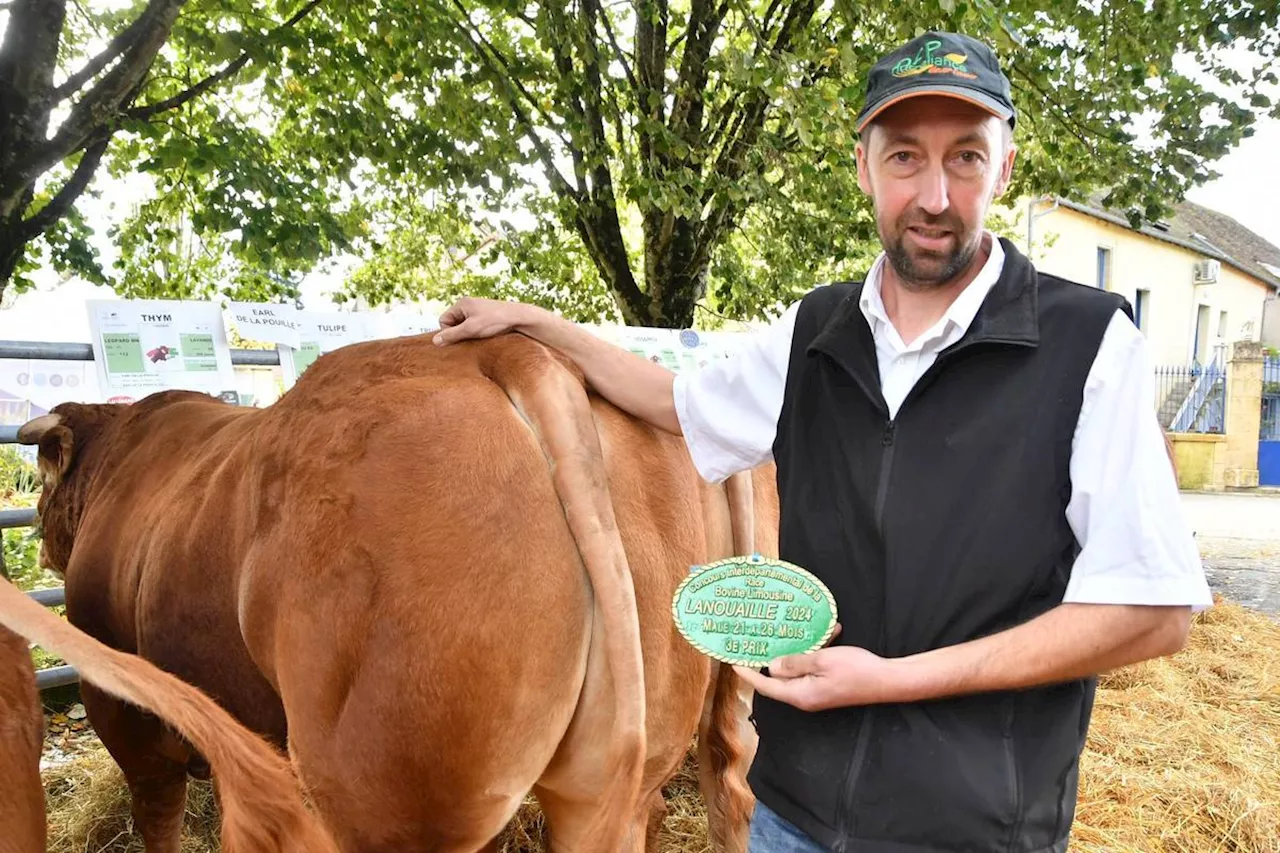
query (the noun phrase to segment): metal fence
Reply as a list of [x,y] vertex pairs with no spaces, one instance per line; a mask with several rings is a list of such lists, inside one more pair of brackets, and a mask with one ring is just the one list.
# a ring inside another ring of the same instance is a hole
[[1189,365],[1160,366],[1155,369],[1156,398],[1155,403],[1161,426],[1169,432],[1212,433],[1222,434],[1225,430],[1226,401],[1227,395],[1225,346],[1217,346],[1204,364],[1194,360]]
[[[0,359],[25,359],[79,361],[94,361],[91,344],[12,341],[0,341]],[[79,683],[79,675],[71,665],[38,670],[36,674],[38,690],[43,690]],[[279,356],[276,350],[253,350],[231,349],[232,366],[279,366]],[[0,530],[33,526],[35,519],[35,509],[0,509]],[[30,597],[47,607],[57,607],[65,604],[65,590],[60,587],[29,592]],[[0,426],[0,444],[17,444],[17,426]]]
[[1262,414],[1260,432],[1260,442],[1280,441],[1280,356],[1269,356],[1263,361]]

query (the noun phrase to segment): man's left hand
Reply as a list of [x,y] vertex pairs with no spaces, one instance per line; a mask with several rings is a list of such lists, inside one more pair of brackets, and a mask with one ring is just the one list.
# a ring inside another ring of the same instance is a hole
[[837,707],[872,704],[900,700],[907,691],[904,679],[906,672],[900,663],[880,657],[865,649],[849,646],[824,647],[811,653],[782,657],[770,663],[768,677],[757,670],[735,665],[734,670],[760,694],[807,711],[817,711]]

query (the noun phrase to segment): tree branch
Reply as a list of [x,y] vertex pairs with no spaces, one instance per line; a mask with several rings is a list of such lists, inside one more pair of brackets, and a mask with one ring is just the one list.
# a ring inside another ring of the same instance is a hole
[[[467,27],[459,28],[479,59],[493,71],[502,82],[503,94],[517,121],[537,153],[553,189],[562,196],[580,202],[582,197],[563,176],[555,165],[554,156],[546,144],[537,134],[530,116],[521,105],[515,89],[523,89],[512,80],[509,70],[497,59],[489,54],[482,45],[472,34],[470,29],[474,28],[464,8],[455,0],[454,4],[467,22]],[[532,100],[526,91],[524,97]]]
[[1107,139],[1107,134],[1076,119],[1060,107],[1049,92],[1045,91],[1034,78],[1017,63],[1012,63],[1012,69],[1015,74],[1031,85],[1045,102],[1059,118],[1064,127],[1080,140],[1090,152],[1094,153],[1093,143],[1083,136],[1083,131],[1101,139]]
[[499,72],[508,88],[512,89],[522,97],[544,121],[566,147],[570,147],[568,141],[559,135],[559,129],[553,117],[546,113],[537,100],[511,71],[510,65],[493,44],[487,40],[477,26],[471,21],[468,11],[459,0],[452,0],[454,6],[461,16],[466,25],[464,32],[475,51],[495,72]]
[[73,74],[50,94],[50,100],[55,103],[72,95],[136,43],[148,22],[145,10],[124,30],[115,36],[104,50],[91,59],[78,71]]
[[[726,183],[733,183],[740,179],[746,167],[746,154],[755,143],[763,127],[769,104],[768,98],[758,89],[743,105],[741,117],[732,133],[726,135],[725,145],[716,161],[714,173]],[[816,11],[816,0],[802,0],[789,8],[769,53],[775,60],[790,47],[794,38],[811,20]],[[713,245],[737,215],[735,205],[723,200],[717,209],[713,209],[703,224],[701,238],[708,245]],[[704,206],[712,200],[709,194],[704,201]],[[708,194],[714,191],[714,186],[708,189]]]
[[[553,2],[545,7],[551,29],[550,45],[552,50],[553,60],[562,86],[571,82],[575,76],[572,60],[566,48],[571,42],[569,27],[564,17],[564,9]],[[567,143],[573,162],[575,179],[579,193],[585,195],[589,192],[586,180],[586,167],[581,146]],[[567,92],[567,108],[579,119],[584,119],[583,107],[575,92]]]
[[707,65],[712,46],[727,10],[727,3],[715,9],[711,0],[693,0],[690,11],[685,47],[675,90],[675,101],[672,108],[669,128],[693,147],[702,131],[704,103],[704,92],[708,76]]
[[[665,122],[663,102],[665,84],[667,21],[667,8],[664,0],[639,0],[635,13],[636,19],[637,89],[637,111],[655,125]],[[638,133],[642,170],[653,170],[653,149],[651,132],[642,124]],[[656,11],[656,22],[650,20],[650,15]]]
[[54,197],[39,211],[19,224],[20,240],[25,242],[35,238],[63,217],[88,186],[102,159],[109,142],[109,135],[86,146],[80,161],[72,175]]
[[615,55],[622,67],[626,77],[634,92],[639,90],[637,79],[625,54],[621,49],[612,28],[607,11],[602,10],[601,17],[606,35]]
[[116,116],[127,94],[135,91],[149,70],[156,55],[166,40],[185,0],[152,0],[138,18],[146,24],[135,23],[138,27],[134,41],[126,50],[121,59],[72,109],[70,115],[53,138],[35,150],[17,170],[19,179],[24,181],[44,172],[82,147]]
[[[183,92],[158,103],[129,109],[126,114],[130,119],[148,119],[160,113],[178,108],[238,73],[252,59],[247,50],[221,70],[205,78]],[[273,29],[267,34],[266,39],[270,39],[282,31],[293,27],[324,0],[311,0],[307,4],[298,10],[292,17]]]

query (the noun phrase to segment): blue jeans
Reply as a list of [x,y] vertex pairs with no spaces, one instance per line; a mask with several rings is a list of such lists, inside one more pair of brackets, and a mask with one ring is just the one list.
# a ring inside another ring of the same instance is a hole
[[750,823],[748,853],[827,853],[826,849],[757,800]]

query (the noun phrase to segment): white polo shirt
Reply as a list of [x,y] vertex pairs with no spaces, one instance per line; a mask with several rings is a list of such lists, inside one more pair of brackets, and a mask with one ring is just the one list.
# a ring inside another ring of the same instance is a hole
[[[1117,311],[1104,335],[1086,381],[1069,464],[1072,492],[1066,511],[1067,520],[1081,546],[1063,601],[1077,603],[1190,605],[1199,612],[1212,604],[1212,597],[1184,511],[1154,409],[1154,372],[1145,338],[1123,312]],[[732,357],[675,377],[675,408],[694,464],[705,479],[713,483],[770,460],[785,387],[798,301],[768,328],[747,337]],[[892,418],[912,387],[941,351],[962,337],[1003,269],[1004,253],[998,240],[987,231],[991,252],[982,269],[936,324],[907,346],[889,319],[881,299],[880,280],[885,257],[881,253],[868,275],[859,304],[874,336],[883,393]]]

